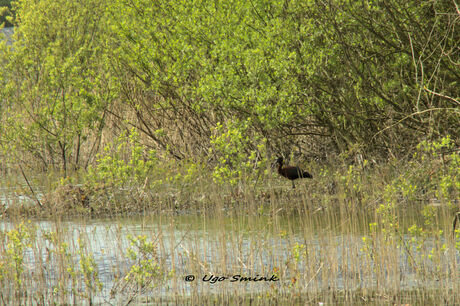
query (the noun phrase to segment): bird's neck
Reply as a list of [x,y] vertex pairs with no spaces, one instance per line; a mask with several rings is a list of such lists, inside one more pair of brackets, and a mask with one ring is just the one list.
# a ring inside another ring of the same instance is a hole
[[278,163],[278,173],[281,173],[282,171],[282,169],[283,163]]

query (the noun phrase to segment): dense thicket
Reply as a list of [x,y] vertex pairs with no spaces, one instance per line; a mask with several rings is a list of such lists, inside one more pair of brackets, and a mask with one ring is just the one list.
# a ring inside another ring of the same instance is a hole
[[146,143],[179,159],[194,157],[211,159],[224,163],[240,162],[242,158],[292,152],[314,155],[352,150],[375,155],[397,154],[409,150],[423,139],[436,139],[449,134],[457,142],[460,135],[460,79],[459,34],[460,12],[454,1],[347,1],[343,0],[315,1],[211,1],[88,0],[82,1],[20,0],[16,6],[17,28],[13,49],[2,52],[3,74],[2,147],[31,153],[45,164],[82,165],[81,148],[85,144],[85,163],[91,160],[108,112],[116,126],[137,127]]
[[173,144],[176,134],[182,135],[176,154],[180,156],[207,146],[217,122],[224,123],[228,128],[243,127],[268,139],[274,150],[317,150],[320,142],[341,151],[360,146],[367,150],[405,150],[425,137],[434,138],[447,134],[457,137],[459,132],[459,36],[458,27],[460,16],[454,2],[386,1],[227,1],[221,4],[199,1],[150,4],[146,1],[129,2],[119,1],[115,20],[125,20],[116,24],[115,32],[120,49],[119,71],[126,73],[124,96],[133,105],[147,111],[137,113],[145,129],[150,131],[170,127],[163,137],[165,143]]
[[107,32],[105,30],[105,4],[98,0],[78,1],[59,0],[55,1],[24,0],[15,2],[13,6],[16,16],[12,46],[3,45],[1,54],[2,72],[1,144],[7,157],[22,160],[29,164],[38,165],[44,168],[57,166],[64,170],[88,164],[94,156],[98,148],[105,119],[105,111],[112,94],[112,85],[106,51]]
[[12,0],[0,0],[0,24],[4,24],[5,27],[10,27],[13,25],[12,24],[8,18],[11,14],[10,8],[11,10],[11,4]]

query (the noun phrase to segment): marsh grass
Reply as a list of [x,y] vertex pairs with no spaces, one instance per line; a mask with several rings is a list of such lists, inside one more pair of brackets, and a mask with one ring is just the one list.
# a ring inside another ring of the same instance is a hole
[[[451,224],[446,207],[438,207],[427,217],[436,223],[428,224],[416,207],[382,209],[377,212],[341,208],[302,212],[281,210],[278,206],[267,205],[266,211],[206,210],[200,215],[185,215],[162,214],[132,218],[113,217],[106,219],[73,218],[69,222],[59,217],[46,221],[24,221],[21,217],[4,224],[1,234],[0,252],[2,260],[1,299],[5,304],[42,303],[86,303],[90,304],[171,303],[205,304],[222,303],[262,304],[277,303],[375,304],[440,303],[454,304],[458,302],[458,266],[459,250],[449,236],[437,232],[449,233]],[[237,275],[249,276],[276,276],[280,280],[275,282],[203,282],[202,277]],[[184,281],[185,275],[196,275],[195,281],[190,283]],[[420,229],[414,234],[409,229],[412,225]],[[384,218],[392,218],[394,224],[387,223]]]
[[[9,195],[3,210],[4,220],[0,234],[0,299],[4,304],[49,303],[127,304],[134,303],[166,303],[211,304],[222,303],[259,304],[281,303],[302,304],[394,304],[459,303],[459,267],[460,233],[452,228],[452,217],[458,209],[459,181],[458,152],[442,153],[433,144],[422,144],[418,153],[406,160],[396,160],[381,164],[364,160],[351,163],[345,159],[304,166],[314,173],[314,179],[298,181],[296,189],[269,169],[256,180],[242,178],[236,183],[223,183],[215,178],[209,170],[197,163],[172,163],[156,161],[146,168],[155,167],[155,172],[123,168],[127,176],[118,181],[115,169],[58,180],[50,175],[31,179],[41,198],[42,208],[20,198],[28,189],[14,180],[3,180],[4,190],[18,185],[23,186]],[[277,281],[256,281],[230,282],[232,274],[250,277],[277,277]],[[211,284],[210,278],[223,276],[230,277]],[[185,275],[195,275],[195,282],[185,282]],[[139,161],[131,162],[126,163],[143,167]]]
[[4,180],[5,188],[21,186],[16,195],[31,199],[28,206],[17,197],[8,197],[9,204],[4,206],[3,215],[27,214],[45,217],[52,215],[86,215],[98,217],[157,212],[206,212],[216,210],[243,210],[250,214],[264,212],[267,208],[289,212],[303,212],[334,208],[351,210],[374,209],[382,204],[395,203],[399,206],[430,202],[439,205],[446,205],[453,210],[457,210],[460,186],[460,153],[448,136],[437,142],[422,142],[415,152],[403,158],[380,162],[345,155],[333,156],[320,163],[303,163],[303,167],[314,174],[314,180],[298,180],[296,190],[289,189],[289,182],[279,177],[270,165],[266,156],[254,157],[254,161],[243,163],[239,155],[225,163],[210,166],[205,162],[186,160],[179,162],[162,158],[153,150],[145,150],[136,132],[132,131],[115,139],[113,144],[107,145],[102,153],[98,155],[97,163],[88,169],[70,173],[62,178],[62,173],[49,171],[43,174],[35,173],[30,179],[34,187],[19,183],[18,176],[11,175]]

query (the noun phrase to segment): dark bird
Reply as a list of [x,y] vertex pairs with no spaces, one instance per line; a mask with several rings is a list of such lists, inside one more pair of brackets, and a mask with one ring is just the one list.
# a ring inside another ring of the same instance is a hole
[[311,174],[306,171],[301,170],[298,166],[292,166],[286,165],[288,166],[283,166],[283,159],[284,158],[280,157],[276,160],[275,164],[278,164],[278,173],[282,176],[292,181],[292,185],[294,189],[295,187],[294,180],[300,178],[314,178]]

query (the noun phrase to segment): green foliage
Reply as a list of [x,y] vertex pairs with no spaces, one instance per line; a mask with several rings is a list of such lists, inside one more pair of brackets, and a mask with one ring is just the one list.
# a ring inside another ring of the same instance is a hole
[[[199,142],[212,142],[211,135],[199,126],[219,128],[218,123],[231,121],[248,123],[247,131],[276,142],[278,147],[287,146],[288,150],[300,145],[305,147],[307,135],[330,135],[329,139],[340,152],[351,148],[358,143],[368,150],[381,150],[381,146],[403,152],[402,143],[413,144],[426,134],[441,136],[449,133],[458,136],[458,111],[455,106],[459,86],[455,86],[458,77],[453,60],[458,36],[453,30],[457,22],[455,5],[412,1],[402,4],[398,1],[356,3],[344,1],[319,2],[315,1],[234,1],[217,3],[196,1],[158,1],[152,6],[144,0],[132,1],[118,0],[113,7],[112,31],[115,38],[115,57],[119,59],[118,73],[123,75],[124,93],[142,121],[160,116],[181,124],[166,127],[167,140],[178,147],[191,150],[191,154],[203,149]],[[195,140],[193,148],[182,145],[170,135],[187,133]],[[148,123],[154,131],[160,126],[156,123]],[[428,54],[426,48],[434,51]]]
[[391,203],[387,203],[385,204],[381,204],[376,210],[376,222],[369,223],[369,235],[362,237],[363,246],[360,251],[365,254],[368,265],[372,267],[375,276],[378,280],[377,285],[383,280],[382,276],[386,274],[391,262],[396,262],[398,257],[395,257],[396,251],[402,247],[409,253],[408,256],[412,256],[406,245],[404,239],[399,230],[399,221],[395,213],[395,206]]
[[[445,268],[441,263],[446,256],[446,252],[447,246],[444,239],[444,234],[443,230],[439,229],[437,210],[434,206],[428,205],[425,205],[422,211],[422,215],[424,216],[424,224],[420,226],[415,224],[408,228],[408,231],[410,239],[408,242],[408,249],[415,250],[410,255],[411,260],[417,272],[426,271],[423,273],[429,272],[433,273],[440,278],[445,276]],[[425,269],[419,269],[423,267]]]
[[[225,127],[218,122],[211,140],[211,153],[217,158],[218,162],[213,171],[213,177],[216,182],[221,184],[225,182],[233,186],[237,184],[240,180],[247,182],[256,181],[262,174],[266,174],[267,168],[266,140],[256,136],[252,138],[250,136],[248,122],[243,123],[231,122]],[[256,148],[252,149],[250,145],[258,144]]]
[[102,283],[99,279],[98,274],[98,268],[95,262],[93,255],[89,253],[86,249],[86,245],[84,241],[78,238],[78,243],[79,247],[78,254],[80,257],[79,263],[80,267],[80,274],[82,275],[85,285],[86,292],[87,296],[86,297],[91,305],[92,302],[92,295],[102,290]]
[[25,250],[30,247],[35,238],[35,228],[30,221],[27,223],[22,222],[13,229],[5,232],[0,232],[1,240],[6,242],[6,248],[2,248],[0,252],[0,284],[13,279],[15,288],[20,292],[23,281],[24,263]]
[[135,287],[137,292],[138,291],[149,286],[155,286],[155,280],[160,274],[156,249],[156,245],[152,242],[148,242],[146,236],[139,236],[135,237],[128,235],[128,239],[130,242],[130,246],[127,251],[128,258],[134,262],[124,279],[129,284]]
[[[47,250],[48,260],[53,259],[58,263],[59,283],[54,287],[53,291],[54,295],[65,296],[70,293],[74,295],[84,297],[91,305],[93,296],[102,290],[102,284],[98,276],[98,268],[92,254],[87,250],[85,241],[79,236],[77,240],[78,248],[75,252],[67,242],[63,241],[62,236],[57,232],[48,231],[43,233],[44,238],[48,245]],[[75,257],[78,255],[78,262]],[[80,285],[81,280],[84,286]]]
[[[29,157],[44,167],[78,168],[92,163],[100,148],[101,138],[108,111],[115,122],[136,127],[148,144],[178,160],[212,160],[216,182],[229,180],[233,184],[248,168],[257,169],[267,149],[271,152],[304,152],[324,155],[329,151],[344,152],[356,148],[376,155],[399,154],[411,150],[423,139],[436,140],[450,134],[455,143],[459,137],[459,76],[456,64],[459,20],[455,3],[423,1],[297,1],[238,0],[214,2],[193,1],[101,0],[72,1],[68,0],[19,0],[13,6],[15,30],[12,47],[2,46],[0,61],[5,67],[0,73],[2,105],[0,112],[0,142],[4,155],[13,158]],[[411,198],[422,187],[402,181],[404,197]],[[452,192],[453,185],[445,178],[439,195]],[[358,181],[347,187],[353,194],[360,194]],[[107,108],[115,99],[116,107]]]
[[[424,141],[418,145],[419,152],[416,156],[419,161],[429,167],[431,171],[429,174],[432,182],[437,187],[435,195],[440,199],[446,199],[457,198],[460,194],[460,152],[448,134],[447,136],[437,141],[430,142]],[[454,204],[449,201],[449,206]]]
[[363,179],[362,174],[359,168],[355,167],[351,164],[344,175],[340,176],[340,180],[343,185],[344,193],[345,191],[345,196],[348,197],[359,198],[360,194],[363,184]]
[[95,186],[105,184],[117,186],[121,187],[133,184],[139,184],[144,182],[157,164],[156,152],[152,149],[145,152],[144,148],[139,142],[139,135],[134,129],[128,134],[124,132],[111,143],[107,144],[102,152],[98,156],[95,167],[89,167],[86,179]]
[[[282,22],[292,24],[281,3],[274,3],[237,1],[218,3],[172,1],[160,1],[153,6],[141,1],[118,1],[113,7],[113,29],[116,40],[116,55],[120,60],[120,71],[130,71],[131,75],[123,74],[125,78],[122,82],[145,88],[146,94],[157,96],[156,105],[139,104],[139,90],[129,90],[133,86],[125,86],[125,92],[134,109],[148,109],[150,112],[137,112],[137,116],[145,120],[146,113],[154,112],[157,116],[172,117],[181,124],[167,127],[166,133],[190,133],[192,143],[196,137],[209,144],[212,136],[193,122],[218,129],[218,123],[230,121],[249,123],[245,130],[260,137],[262,132],[275,132],[284,125],[299,123],[305,118],[297,114],[308,114],[308,105],[301,103],[296,85],[296,55],[285,39],[297,39],[291,32],[294,25],[288,26]],[[249,140],[254,147],[258,144],[257,138]],[[150,122],[153,131],[159,127]],[[202,149],[202,144],[196,144],[197,149]],[[165,113],[165,109],[173,110]]]
[[11,21],[9,20],[11,17],[11,12],[10,10],[12,6],[11,2],[13,1],[11,0],[1,0],[0,3],[0,26],[3,25],[6,27],[11,27],[12,25]]
[[460,191],[460,153],[456,148],[449,135],[437,141],[423,141],[418,145],[416,150],[409,160],[397,161],[393,161],[397,175],[391,182],[386,185],[383,194],[385,201],[390,201],[407,202],[412,203],[418,200],[437,200],[447,203],[451,208],[455,205],[452,199],[458,198]]
[[305,272],[303,269],[304,261],[308,261],[306,247],[304,244],[295,243],[291,248],[290,253],[292,261],[288,260],[286,264],[287,268],[290,272],[291,281],[290,283],[290,287],[299,287],[300,283],[297,283],[297,279],[301,279]]
[[[314,97],[316,103],[326,104],[316,108],[324,114],[314,112],[334,128],[331,132],[339,137],[340,142],[364,142],[367,146],[380,143],[400,150],[397,145],[404,143],[406,148],[411,143],[416,142],[426,134],[437,133],[444,135],[449,133],[458,134],[451,126],[458,126],[458,112],[455,108],[455,102],[423,90],[425,86],[454,99],[459,96],[458,87],[453,86],[458,77],[449,56],[455,56],[452,48],[459,38],[453,29],[458,21],[452,21],[451,17],[457,14],[454,4],[411,1],[402,3],[398,1],[375,2],[367,1],[362,3],[345,1],[334,1],[326,3],[320,3],[313,9],[311,15],[318,26],[317,32],[329,51],[317,50],[328,53],[309,88],[304,89]],[[447,122],[442,131],[432,124],[433,120]],[[433,51],[429,55],[426,51],[427,47]],[[443,50],[449,50],[446,54]]]
[[[337,171],[324,171],[318,177],[324,182],[334,180],[330,193],[337,187],[350,202],[384,198],[384,205],[436,198],[453,206],[460,189],[459,133],[457,45],[458,12],[453,2],[408,1],[293,1],[239,0],[212,2],[201,1],[93,0],[19,0],[13,6],[15,29],[12,47],[2,43],[0,62],[4,68],[0,72],[0,144],[4,161],[24,161],[47,168],[54,166],[64,169],[91,166],[84,179],[93,187],[105,184],[118,187],[155,186],[193,187],[196,178],[211,173],[216,184],[257,184],[266,173],[268,158],[277,153],[328,155],[332,151],[366,156],[357,164],[343,163]],[[400,162],[391,160],[396,170],[374,190],[366,185],[368,162],[383,155],[399,157],[407,152],[415,155]],[[131,132],[118,134],[127,127],[136,127]],[[140,188],[145,200],[149,194]]]
[[[458,162],[459,154],[449,136],[436,141],[424,141],[419,144],[412,158],[397,170],[398,175],[386,185],[382,195],[384,202],[376,210],[376,222],[369,224],[370,235],[363,238],[364,245],[362,250],[372,262],[379,261],[378,255],[381,245],[377,245],[378,235],[382,235],[385,243],[389,246],[401,248],[405,251],[413,268],[421,276],[426,277],[427,272],[442,278],[448,273],[446,267],[442,263],[446,256],[447,245],[444,231],[440,227],[438,214],[439,210],[436,206],[429,204],[424,205],[421,211],[423,218],[423,225],[414,224],[407,229],[408,237],[402,235],[398,218],[396,214],[396,204],[405,201],[414,202],[419,199],[426,200],[435,200],[446,203],[450,209],[454,207],[454,199],[458,198],[459,191],[458,186],[460,166]],[[416,205],[421,205],[418,200]],[[434,196],[438,199],[430,198]]]
[[43,234],[44,240],[50,245],[47,249],[47,256],[50,258],[54,258],[60,263],[58,272],[59,274],[59,281],[53,289],[54,294],[64,295],[68,293],[69,288],[68,287],[69,282],[70,282],[73,294],[77,294],[76,290],[78,283],[79,270],[74,261],[73,255],[73,251],[68,243],[62,240],[62,235],[58,234],[58,232],[49,231],[45,231]]
[[305,254],[306,247],[305,245],[296,243],[293,248],[292,251],[292,255],[297,265],[299,263],[302,257],[305,257],[306,252]]
[[1,91],[4,108],[1,114],[1,143],[4,151],[26,154],[39,160],[45,168],[49,166],[59,166],[66,172],[69,163],[75,168],[85,164],[85,160],[80,159],[83,151],[88,159],[94,153],[91,149],[95,142],[90,136],[97,137],[103,125],[105,109],[112,96],[112,82],[107,76],[108,60],[104,54],[106,38],[104,32],[105,8],[104,1],[95,0],[79,1],[70,1],[66,0],[52,1],[20,0],[14,3],[15,19],[15,30],[11,47],[4,46],[1,53],[1,61],[6,62],[3,73],[3,87]]

